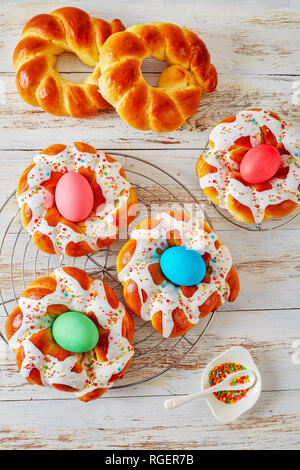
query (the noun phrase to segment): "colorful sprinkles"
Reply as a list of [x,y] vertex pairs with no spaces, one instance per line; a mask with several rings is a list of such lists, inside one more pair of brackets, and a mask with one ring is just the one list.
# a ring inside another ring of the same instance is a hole
[[[244,376],[241,372],[241,375],[233,379],[230,385],[241,384],[241,389],[234,391],[222,391],[214,393],[215,397],[226,404],[233,404],[245,397],[249,389],[243,390],[242,385],[245,383],[249,382],[249,376]],[[216,385],[225,379],[228,375],[240,371],[245,370],[247,368],[237,363],[224,363],[216,366],[209,372],[209,383],[210,387]]]

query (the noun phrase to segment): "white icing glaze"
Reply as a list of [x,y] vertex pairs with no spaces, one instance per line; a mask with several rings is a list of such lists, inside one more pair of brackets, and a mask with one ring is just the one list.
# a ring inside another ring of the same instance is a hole
[[300,364],[300,340],[295,340],[292,345],[292,348],[296,350],[295,351],[292,355],[292,360],[293,364],[297,365]]
[[[208,174],[200,178],[200,184],[203,189],[210,187],[215,188],[218,192],[219,205],[227,209],[227,199],[230,194],[240,203],[250,208],[256,223],[261,223],[264,219],[266,206],[277,204],[290,199],[300,205],[300,192],[298,188],[300,181],[300,144],[297,136],[291,125],[281,120],[279,121],[270,115],[269,111],[264,110],[258,111],[244,110],[237,114],[234,122],[218,124],[211,132],[210,139],[214,144],[214,148],[209,150],[203,157],[207,163],[217,168],[217,172]],[[230,176],[233,171],[239,171],[239,165],[231,159],[229,149],[238,138],[249,135],[252,146],[261,143],[261,126],[266,126],[274,135],[278,142],[282,142],[289,155],[281,155],[282,162],[281,167],[289,167],[287,178],[283,179],[274,177],[269,180],[273,188],[259,192],[252,186],[247,186]]]
[[[230,294],[226,278],[232,266],[231,256],[228,249],[223,244],[217,249],[214,244],[218,238],[215,233],[208,233],[199,227],[200,220],[191,219],[187,222],[179,221],[164,212],[158,214],[153,218],[160,223],[150,230],[144,229],[135,229],[131,234],[131,238],[137,241],[136,249],[130,261],[119,274],[119,280],[123,283],[130,279],[136,282],[142,303],[141,316],[145,321],[150,321],[155,313],[162,311],[163,337],[169,337],[174,327],[172,312],[178,307],[182,309],[189,322],[196,324],[199,320],[199,311],[198,307],[204,304],[211,294],[217,291],[223,304]],[[212,258],[210,264],[212,270],[210,283],[200,282],[197,286],[197,290],[192,297],[188,298],[184,296],[180,288],[167,280],[160,285],[155,284],[149,271],[149,266],[160,262],[160,254],[155,250],[159,249],[163,251],[168,248],[167,235],[170,230],[178,230],[184,246],[197,251],[202,255],[206,252],[210,254]],[[146,292],[148,299],[143,303],[142,290]]]
[[[82,396],[98,388],[108,388],[113,385],[109,381],[113,375],[118,373],[122,370],[133,355],[133,348],[122,334],[122,323],[125,313],[125,307],[120,302],[116,310],[112,308],[107,299],[103,283],[99,280],[94,280],[88,290],[83,290],[77,280],[61,269],[54,270],[54,276],[57,282],[56,290],[51,294],[45,296],[41,299],[37,300],[21,297],[18,302],[23,314],[23,318],[21,326],[9,341],[10,347],[15,350],[23,345],[25,356],[20,372],[26,379],[34,367],[40,371],[42,381],[44,385],[60,384],[69,386],[79,390],[75,395]],[[97,360],[93,350],[83,354],[74,354],[61,361],[48,354],[44,355],[29,339],[36,333],[52,326],[54,320],[47,314],[47,307],[54,304],[63,304],[70,310],[85,313],[93,312],[97,318],[99,325],[105,329],[109,329],[107,361],[101,362]],[[79,360],[84,368],[80,373],[72,372],[72,368]]]
[[[114,221],[114,217],[118,209],[128,200],[130,185],[126,179],[120,175],[121,164],[117,161],[113,162],[108,161],[104,152],[100,151],[94,154],[80,152],[73,143],[56,155],[50,155],[39,154],[32,159],[35,165],[30,171],[27,176],[28,189],[18,197],[18,201],[20,208],[26,203],[32,211],[32,217],[27,227],[27,231],[32,234],[37,231],[49,236],[52,241],[57,254],[63,254],[71,240],[75,243],[86,241],[94,252],[98,250],[97,242],[98,238],[116,237],[118,230]],[[95,172],[95,178],[107,203],[98,206],[83,223],[84,227],[84,233],[78,233],[68,226],[60,222],[55,226],[49,226],[45,219],[49,198],[49,193],[42,184],[50,179],[52,171],[64,173],[72,171],[77,173],[80,168],[88,168]]]

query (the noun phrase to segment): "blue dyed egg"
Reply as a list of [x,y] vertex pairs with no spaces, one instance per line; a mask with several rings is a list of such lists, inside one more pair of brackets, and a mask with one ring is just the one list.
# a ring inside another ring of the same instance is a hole
[[206,265],[201,255],[197,251],[186,248],[182,246],[176,246],[169,248],[163,252],[160,261],[161,270],[168,280],[177,285],[186,286],[192,286],[201,282],[206,274]]

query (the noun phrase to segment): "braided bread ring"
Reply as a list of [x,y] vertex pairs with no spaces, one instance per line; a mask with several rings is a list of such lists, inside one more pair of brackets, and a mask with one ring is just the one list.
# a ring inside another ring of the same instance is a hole
[[[151,321],[153,328],[165,337],[176,337],[184,334],[188,331],[203,317],[214,311],[218,310],[225,301],[233,302],[239,294],[239,279],[232,262],[229,250],[219,241],[217,236],[204,221],[191,217],[185,211],[175,211],[158,213],[154,218],[144,220],[138,224],[131,234],[130,240],[123,246],[117,257],[116,264],[119,279],[123,286],[123,294],[125,302],[132,312],[146,321]],[[193,286],[178,286],[167,280],[162,271],[160,265],[161,254],[170,247],[183,245],[190,249],[195,249],[201,253],[206,265],[206,274],[201,282]]]
[[[83,256],[98,250],[110,244],[116,239],[120,227],[127,227],[134,218],[137,210],[137,198],[133,189],[127,180],[126,175],[120,163],[110,156],[85,143],[75,142],[68,146],[60,144],[56,144],[46,148],[35,157],[30,165],[22,174],[19,180],[17,190],[18,203],[21,209],[23,226],[33,236],[33,241],[40,250],[50,254],[64,254],[74,257]],[[90,215],[84,221],[74,223],[64,218],[57,209],[55,202],[55,191],[58,181],[67,172],[76,172],[82,174],[90,183],[94,196],[94,206]]]
[[[57,269],[49,275],[37,279],[30,284],[21,295],[19,302],[7,319],[5,327],[9,344],[16,354],[16,363],[21,373],[30,383],[42,386],[51,386],[55,389],[62,391],[75,393],[80,400],[85,402],[99,398],[118,380],[123,377],[133,357],[132,341],[134,333],[134,325],[132,317],[110,287],[98,279],[91,279],[86,272],[80,269],[72,267],[66,267]],[[70,310],[80,311],[91,319],[97,327],[99,332],[99,341],[93,350],[85,353],[74,353],[67,351],[58,345],[53,338],[52,327],[55,320],[58,316]]]
[[[234,218],[239,221],[258,224],[271,218],[285,217],[294,211],[300,204],[300,151],[299,138],[292,125],[286,122],[273,112],[259,108],[251,108],[239,112],[236,116],[230,116],[222,120],[211,132],[209,142],[209,150],[199,158],[196,171],[202,188],[207,197],[215,204],[227,209]],[[246,183],[240,175],[240,165],[248,150],[260,143],[267,144],[277,148],[281,156],[281,164],[279,169],[273,177],[264,183],[254,184]]]
[[[130,126],[142,130],[147,130],[151,129],[157,132],[167,132],[175,130],[183,124],[185,120],[195,113],[201,100],[202,90],[209,93],[215,90],[217,83],[217,73],[215,68],[210,62],[210,55],[204,43],[196,34],[189,30],[169,23],[149,23],[149,24],[133,26],[108,38],[101,51],[100,63],[101,75],[99,82],[100,91],[105,99],[114,106],[119,114]],[[140,68],[143,60],[149,56],[159,61],[165,62],[168,66],[161,74],[158,80],[157,88],[151,87],[144,79]]]
[[[101,19],[91,17],[85,12],[75,7],[65,7],[54,11],[50,14],[41,14],[34,17],[25,25],[22,34],[22,39],[15,48],[13,62],[16,73],[16,84],[18,92],[25,102],[31,105],[40,107],[49,113],[62,116],[69,115],[79,118],[91,116],[99,111],[110,107],[98,91],[98,80],[100,75],[99,60],[100,49],[109,35],[125,29],[121,21],[116,19],[109,23]],[[65,51],[72,52],[86,65],[95,69],[82,84],[72,82],[61,77],[59,73],[55,68],[56,56]]]

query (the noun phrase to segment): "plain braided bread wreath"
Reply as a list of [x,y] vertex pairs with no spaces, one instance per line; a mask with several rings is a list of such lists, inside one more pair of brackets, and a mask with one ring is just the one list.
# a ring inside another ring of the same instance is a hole
[[[210,93],[215,90],[217,83],[217,73],[215,67],[211,64],[209,53],[204,43],[196,34],[189,30],[169,23],[148,23],[150,24],[132,26],[125,31],[117,33],[109,37],[102,48],[100,58],[101,75],[99,79],[99,88],[104,98],[115,107],[118,113],[130,126],[142,130],[153,130],[157,132],[167,132],[175,130],[183,124],[185,120],[195,113],[199,105],[203,91]],[[141,70],[142,61],[149,56],[167,64],[167,68],[163,70],[158,80],[156,88],[149,85],[143,77]]]
[[[98,91],[98,80],[100,75],[99,62],[99,56],[101,48],[108,37],[112,34],[125,29],[120,20],[116,19],[109,23],[101,19],[91,17],[85,12],[80,9],[72,7],[65,7],[54,11],[50,14],[41,14],[34,17],[25,25],[22,34],[22,39],[18,44],[14,52],[13,62],[16,73],[16,84],[18,92],[25,102],[31,105],[40,107],[49,113],[62,116],[69,115],[79,118],[91,116],[99,111],[111,107]],[[93,72],[80,84],[72,82],[61,77],[55,66],[57,56],[64,52],[72,52],[87,66],[94,68]]]

